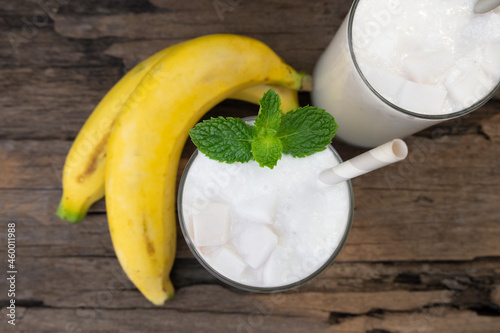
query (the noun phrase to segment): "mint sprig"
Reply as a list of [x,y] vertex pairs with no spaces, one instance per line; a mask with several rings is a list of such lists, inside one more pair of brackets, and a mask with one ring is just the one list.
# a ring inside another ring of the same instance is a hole
[[189,133],[192,140],[199,150],[210,158],[222,162],[230,163],[239,162],[247,162],[253,158],[262,167],[274,168],[283,153],[290,154],[295,157],[305,157],[325,149],[333,138],[338,127],[333,117],[324,110],[311,106],[302,107],[282,115],[280,109],[281,101],[279,95],[271,88],[264,95],[260,101],[260,107],[258,115],[254,122],[254,126],[246,124],[242,119],[217,117],[198,123]]

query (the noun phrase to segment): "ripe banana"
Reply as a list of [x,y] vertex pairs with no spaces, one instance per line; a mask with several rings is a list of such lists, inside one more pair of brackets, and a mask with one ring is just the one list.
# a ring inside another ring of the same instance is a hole
[[160,305],[173,296],[174,291],[169,275],[174,260],[176,245],[175,187],[178,164],[183,146],[190,130],[204,113],[218,103],[244,88],[260,84],[280,85],[296,91],[300,88],[304,77],[286,64],[266,45],[254,39],[235,35],[209,35],[185,42],[156,64],[135,90],[116,121],[109,139],[105,177],[106,202],[110,232],[117,257],[129,278],[148,300],[155,304]]
[[[141,80],[156,62],[168,55],[178,44],[159,52],[137,65],[113,87],[98,105],[84,125],[73,144],[68,154],[63,171],[63,195],[56,214],[62,219],[75,223],[80,222],[86,214],[89,207],[104,196],[104,179],[105,161],[108,140],[112,126],[122,109],[125,102]],[[278,86],[260,85],[255,85],[236,92],[230,98],[237,99],[257,104],[264,93],[270,88],[275,89],[282,99],[282,109],[288,111],[299,107],[296,90]]]
[[104,196],[104,166],[107,144],[113,123],[127,100],[142,79],[155,63],[170,53],[178,44],[159,52],[137,65],[124,76],[105,96],[97,106],[82,128],[75,140],[67,156],[63,171],[63,194],[56,215],[65,220],[72,222],[80,222],[84,217],[90,205]]
[[236,92],[228,98],[235,99],[246,101],[252,103],[257,104],[264,94],[266,92],[270,89],[274,89],[280,96],[281,100],[281,110],[285,113],[292,110],[297,109],[299,106],[297,90],[295,90],[280,86],[263,84],[249,87]]

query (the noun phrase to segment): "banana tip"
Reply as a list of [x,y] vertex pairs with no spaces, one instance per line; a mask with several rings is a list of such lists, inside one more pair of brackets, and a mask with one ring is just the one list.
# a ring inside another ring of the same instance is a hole
[[61,202],[59,205],[55,214],[57,216],[61,219],[72,223],[78,223],[82,221],[86,214],[86,210],[85,212],[75,212],[71,211]]

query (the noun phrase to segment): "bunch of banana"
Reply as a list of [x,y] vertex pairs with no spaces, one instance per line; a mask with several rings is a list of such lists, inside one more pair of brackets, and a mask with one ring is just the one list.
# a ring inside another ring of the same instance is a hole
[[173,296],[174,290],[169,277],[175,254],[176,243],[175,210],[175,187],[178,164],[182,148],[188,136],[188,132],[207,111],[226,98],[234,98],[257,103],[262,94],[271,86],[280,93],[285,111],[298,107],[297,90],[310,83],[310,77],[298,73],[284,62],[266,45],[254,39],[235,35],[209,35],[178,44],[159,52],[138,65],[116,84],[100,103],[85,124],[69,152],[63,172],[63,196],[56,215],[71,222],[78,222],[82,220],[91,204],[102,197],[105,189],[109,227],[115,251],[122,267],[130,279],[149,301],[159,306]]
[[[82,128],[75,140],[67,156],[63,171],[63,195],[56,214],[62,219],[75,223],[81,222],[85,216],[90,206],[104,196],[104,173],[108,139],[113,125],[128,98],[144,77],[156,63],[166,56],[181,43],[162,50],[139,64],[130,71],[110,90],[97,106]],[[245,101],[256,104],[268,88],[273,88],[282,98],[282,110],[288,111],[298,107],[297,90],[264,84],[256,84],[235,92],[230,98]]]

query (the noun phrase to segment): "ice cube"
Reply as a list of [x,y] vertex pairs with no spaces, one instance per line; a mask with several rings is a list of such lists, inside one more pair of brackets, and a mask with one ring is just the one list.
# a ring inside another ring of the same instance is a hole
[[241,275],[247,266],[243,259],[236,253],[232,250],[225,246],[223,246],[220,250],[213,255],[212,260],[210,259],[212,267],[224,275],[230,278],[234,279],[238,279]]
[[220,246],[201,246],[203,247],[199,247],[198,249],[201,254],[205,256],[209,256],[213,253],[219,250],[220,248]]
[[193,216],[193,225],[194,241],[197,246],[211,246],[222,245],[227,242],[231,226],[231,218],[230,207],[222,203],[210,202],[207,206],[195,214]]
[[271,192],[249,200],[247,200],[242,202],[237,206],[236,211],[243,216],[253,222],[261,223],[270,224],[274,223],[277,207],[278,196],[276,192]]
[[442,110],[447,94],[446,90],[438,86],[426,85],[413,82],[407,80],[403,85],[399,93],[398,105],[407,110],[423,114],[438,114],[442,113]]
[[398,93],[405,81],[403,77],[383,69],[375,67],[363,65],[362,70],[364,75],[372,87],[384,97],[389,100],[394,101]]
[[401,69],[408,79],[417,83],[430,84],[436,83],[438,78],[448,70],[449,70],[454,63],[454,56],[452,52],[444,51],[440,51],[429,53],[422,53],[406,57],[402,62]]
[[461,67],[461,69],[463,74],[455,80],[446,82],[445,85],[451,98],[462,106],[467,107],[473,104],[487,94],[493,87],[493,82],[484,72],[479,66],[471,62]]
[[262,279],[265,285],[270,286],[285,285],[288,281],[293,280],[298,280],[301,278],[292,273],[292,265],[300,266],[300,263],[296,262],[290,256],[290,250],[285,247],[278,245],[264,265],[263,268]]
[[256,269],[260,267],[267,259],[278,243],[278,237],[269,227],[262,224],[255,224],[248,227],[239,235],[233,241],[235,247],[240,256],[245,260],[247,264]]
[[500,68],[500,42],[488,44],[485,48],[484,53],[484,59],[481,64],[484,70],[488,73],[492,74],[494,73],[498,75]]
[[367,56],[373,59],[380,59],[383,63],[388,64],[392,63],[396,55],[397,43],[398,39],[397,34],[389,30],[384,30],[386,31],[381,31],[378,35],[374,37],[372,41],[366,48],[364,52]]

